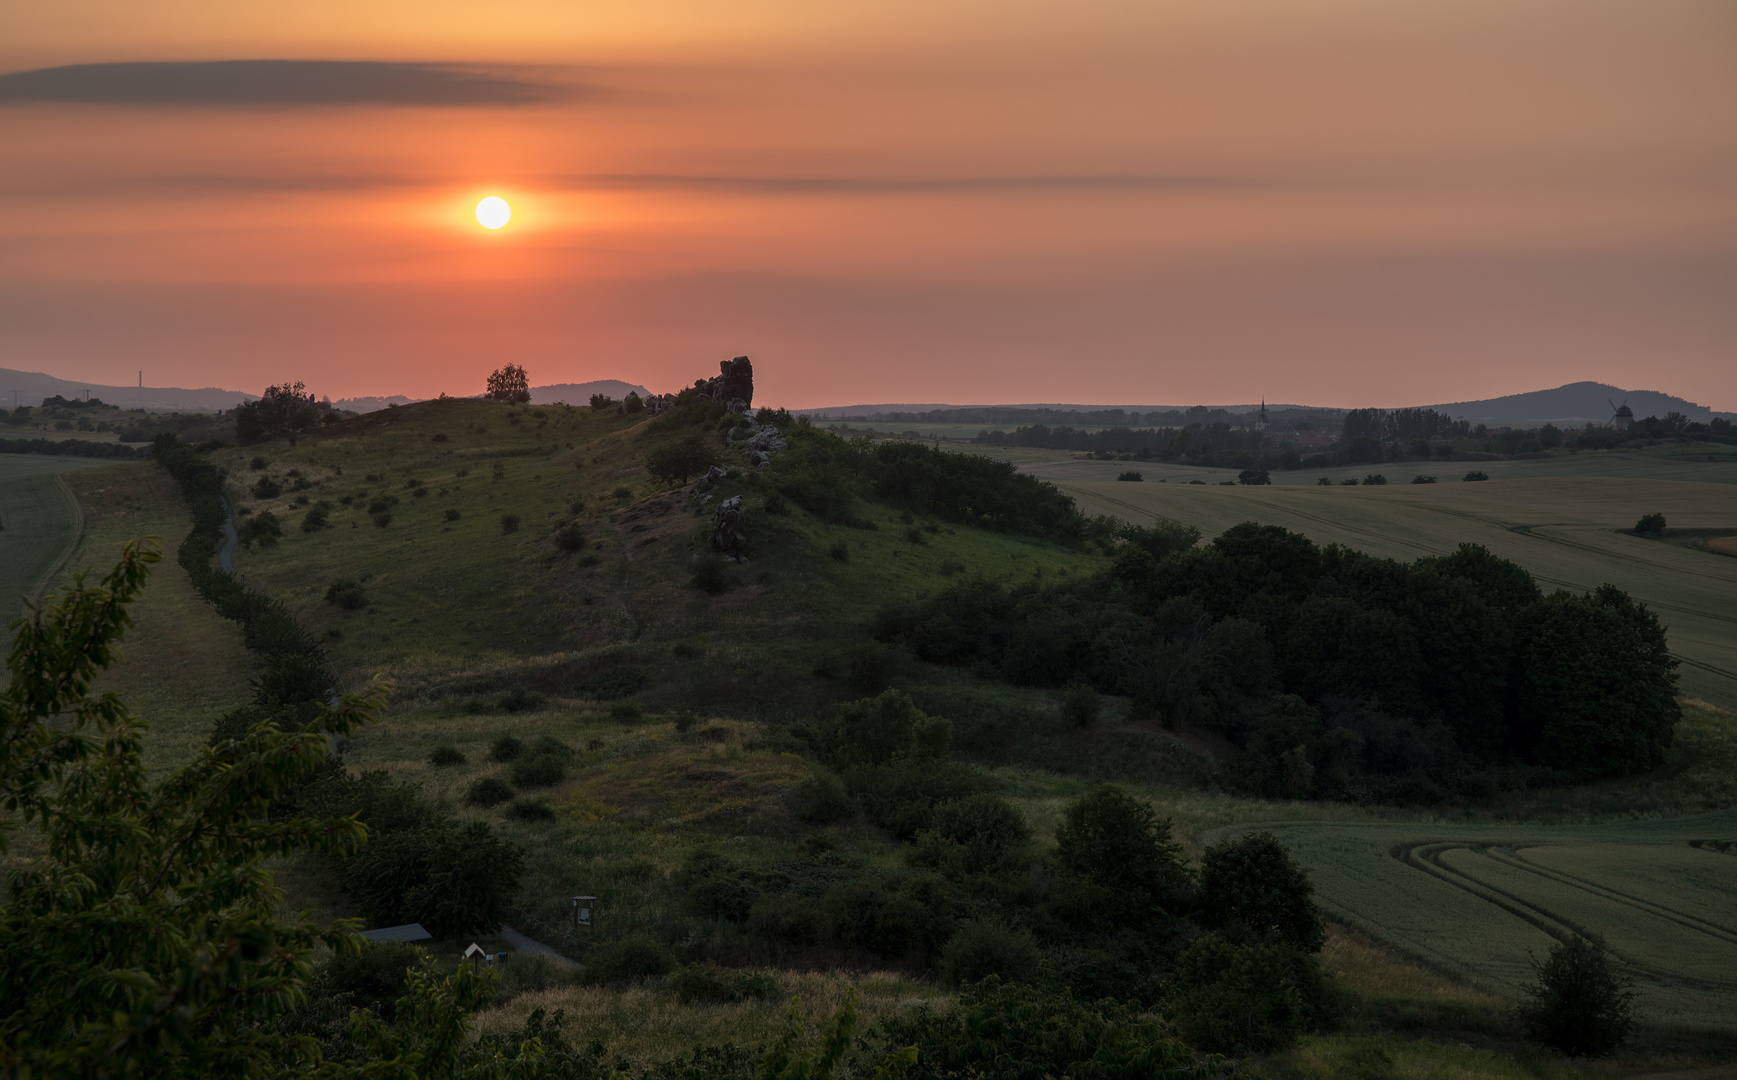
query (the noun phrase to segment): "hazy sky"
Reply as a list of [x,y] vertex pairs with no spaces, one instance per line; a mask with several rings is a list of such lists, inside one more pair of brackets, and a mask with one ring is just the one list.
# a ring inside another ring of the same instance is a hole
[[[292,378],[331,395],[478,393],[489,369],[519,361],[538,384],[615,377],[673,390],[742,352],[755,358],[761,401],[797,406],[886,401],[1293,402],[1390,406],[1490,396],[1585,379],[1656,389],[1737,411],[1737,5],[1728,0],[1078,1],[572,0],[238,3],[228,0],[59,0],[0,9],[0,364],[94,382],[259,387]],[[489,193],[507,198],[516,216],[498,233],[478,227],[471,207]]]

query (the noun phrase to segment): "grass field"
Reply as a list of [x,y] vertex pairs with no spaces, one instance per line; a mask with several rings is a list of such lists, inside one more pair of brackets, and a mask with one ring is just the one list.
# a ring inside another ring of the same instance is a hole
[[1556,939],[1571,933],[1600,932],[1639,985],[1642,1010],[1656,1023],[1737,1031],[1737,912],[1731,900],[1737,893],[1737,810],[1668,820],[1581,826],[1362,824],[1278,824],[1270,826],[1313,874],[1319,901],[1328,912],[1480,987],[1510,998],[1532,977],[1529,955],[1543,956]]
[[1624,534],[1643,513],[1663,512],[1673,528],[1737,529],[1737,493],[1728,484],[1622,476],[1539,476],[1474,483],[1367,486],[1225,486],[1114,481],[1113,462],[1027,463],[1027,471],[1053,481],[1074,496],[1088,513],[1111,514],[1140,524],[1161,516],[1194,525],[1208,538],[1243,520],[1279,525],[1306,534],[1320,544],[1337,543],[1375,554],[1405,560],[1452,551],[1461,542],[1475,542],[1527,568],[1543,587],[1586,591],[1608,581],[1647,603],[1667,625],[1671,649],[1682,661],[1681,686],[1686,694],[1737,707],[1737,561],[1716,552]]
[[7,648],[12,636],[7,626],[19,615],[21,599],[35,595],[57,570],[79,536],[81,524],[79,505],[61,475],[101,465],[99,460],[27,454],[0,454],[0,649]]

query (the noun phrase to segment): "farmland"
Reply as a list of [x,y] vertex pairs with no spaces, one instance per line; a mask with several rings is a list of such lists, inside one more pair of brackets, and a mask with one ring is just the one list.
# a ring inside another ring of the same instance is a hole
[[[1460,543],[1475,542],[1525,567],[1543,586],[1585,591],[1604,583],[1614,584],[1654,608],[1668,627],[1672,652],[1681,660],[1681,686],[1686,694],[1737,707],[1737,562],[1721,552],[1626,535],[1641,513],[1663,512],[1673,529],[1737,530],[1737,490],[1727,484],[1634,476],[1528,476],[1477,483],[1365,486],[1279,484],[1249,487],[1152,482],[1168,474],[1141,464],[1146,483],[1117,482],[1113,475],[1128,464],[1049,459],[1024,462],[1027,471],[1061,485],[1086,511],[1144,523],[1161,516],[1193,525],[1209,538],[1240,522],[1251,520],[1299,531],[1321,544],[1335,543],[1403,561],[1451,551]],[[1721,476],[1737,467],[1714,463],[1676,464],[1667,460],[1656,465],[1663,472],[1689,467]],[[1174,469],[1183,476],[1202,476],[1210,470]],[[1618,469],[1639,469],[1637,462],[1617,460]]]
[[33,595],[59,567],[79,536],[81,521],[79,507],[60,474],[102,464],[101,460],[40,455],[0,454],[0,648],[11,639],[6,626],[18,615],[20,598]]
[[1542,956],[1556,940],[1572,933],[1600,933],[1638,982],[1641,1009],[1652,1019],[1686,1027],[1737,1029],[1730,1003],[1737,994],[1737,916],[1730,899],[1737,894],[1737,810],[1688,817],[1601,825],[1281,824],[1269,826],[1311,871],[1321,905],[1330,913],[1480,987],[1510,998],[1531,978],[1530,955]]

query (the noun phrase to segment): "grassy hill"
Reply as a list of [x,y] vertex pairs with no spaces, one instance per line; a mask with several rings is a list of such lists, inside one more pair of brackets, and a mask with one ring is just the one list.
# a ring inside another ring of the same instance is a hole
[[[846,984],[863,985],[869,1021],[917,998],[946,1003],[951,992],[907,963],[808,945],[776,950],[693,913],[689,877],[696,853],[714,852],[744,873],[825,889],[829,880],[894,881],[913,872],[911,850],[857,812],[818,822],[804,803],[828,773],[789,736],[787,726],[889,685],[908,690],[922,710],[952,719],[955,749],[1028,824],[1039,848],[1050,846],[1066,807],[1100,777],[1115,777],[1173,821],[1192,855],[1219,830],[1275,821],[1399,831],[1415,841],[1422,823],[1604,820],[1641,810],[1666,816],[1733,805],[1726,757],[1737,719],[1715,707],[1691,706],[1668,768],[1650,776],[1430,810],[1264,801],[1218,788],[1210,737],[1126,718],[1117,702],[1084,731],[1062,719],[1057,692],[1025,689],[903,659],[871,640],[866,624],[881,606],[934,593],[965,574],[1032,583],[1092,573],[1108,561],[1099,549],[974,528],[866,499],[848,523],[783,505],[758,474],[736,475],[706,490],[653,483],[645,459],[683,434],[631,414],[467,400],[424,402],[345,422],[309,438],[213,452],[243,526],[275,515],[283,536],[237,552],[237,572],[324,636],[344,690],[387,676],[399,686],[388,714],[345,746],[346,765],[413,782],[463,821],[485,821],[528,851],[528,869],[513,925],[584,960],[608,943],[644,933],[770,976],[781,992],[799,991],[812,1009],[841,999]],[[1473,989],[1405,957],[1425,952],[1403,930],[1342,915],[1391,942],[1336,928],[1323,960],[1363,1009],[1363,1027],[1310,1041],[1272,1065],[1290,1076],[1338,1075],[1371,1037],[1406,1071],[1457,1076],[1519,1076],[1503,983]],[[165,760],[192,749],[221,713],[245,698],[251,663],[235,629],[197,601],[173,560],[165,560],[148,591],[126,661],[107,677],[151,720]],[[508,999],[481,1020],[488,1031],[510,1026],[536,1006],[564,1009],[637,1063],[659,1059],[674,1047],[771,1035],[783,1010],[778,998],[684,1005],[656,983],[630,990],[575,985],[562,971],[516,960],[508,968]],[[1428,515],[1485,526],[1472,503],[1413,503],[1434,488],[1236,489],[1065,479],[1093,513],[1133,496],[1185,500],[1206,533],[1295,498],[1301,526],[1360,528],[1363,547],[1393,533],[1391,555],[1438,550]],[[173,546],[187,528],[172,485],[153,464],[96,469],[73,478],[91,524],[71,566],[102,566],[125,536],[157,531]],[[725,569],[727,590],[713,595],[692,581],[717,501],[739,493],[749,506],[750,562]],[[322,863],[278,865],[287,905],[342,915],[355,910]],[[560,742],[569,753],[561,780],[523,785],[492,749],[500,737]],[[472,784],[503,779],[548,816],[465,805]],[[1677,1034],[1645,1039],[1625,1067],[1641,1072],[1686,1060]],[[597,930],[573,932],[568,897],[599,896]],[[1526,492],[1493,482],[1452,488],[1523,509]],[[1662,559],[1721,556],[1610,534]],[[1562,512],[1533,521],[1597,531]],[[324,503],[325,527],[303,532],[302,520]],[[457,749],[462,763],[432,765],[432,750]],[[1603,549],[1572,530],[1594,569]],[[1448,1045],[1394,1038],[1393,1032],[1423,1033]],[[1493,535],[1541,544],[1496,522]]]

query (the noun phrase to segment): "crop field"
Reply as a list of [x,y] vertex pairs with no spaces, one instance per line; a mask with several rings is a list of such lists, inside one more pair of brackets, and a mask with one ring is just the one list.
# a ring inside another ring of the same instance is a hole
[[[1643,513],[1662,512],[1673,529],[1737,529],[1737,490],[1725,484],[1628,477],[1542,477],[1470,483],[1368,486],[1230,486],[1114,481],[1111,463],[1067,462],[1026,468],[1068,490],[1086,511],[1143,523],[1162,517],[1189,523],[1209,538],[1242,521],[1257,521],[1299,531],[1321,544],[1334,543],[1401,560],[1449,552],[1462,542],[1475,542],[1525,567],[1545,587],[1585,591],[1610,582],[1650,605],[1667,625],[1685,694],[1737,707],[1737,561],[1717,551],[1623,534]],[[1099,478],[1085,478],[1085,465],[1097,467]]]
[[100,460],[19,454],[0,454],[0,650],[8,646],[11,636],[7,626],[19,615],[21,598],[34,595],[61,564],[80,535],[81,519],[78,503],[59,474],[103,464]]
[[1681,818],[1600,825],[1280,824],[1269,826],[1310,870],[1324,910],[1480,987],[1510,998],[1531,979],[1530,956],[1543,957],[1555,940],[1571,933],[1600,933],[1638,984],[1640,1009],[1651,1022],[1737,1031],[1737,903],[1737,810]]

